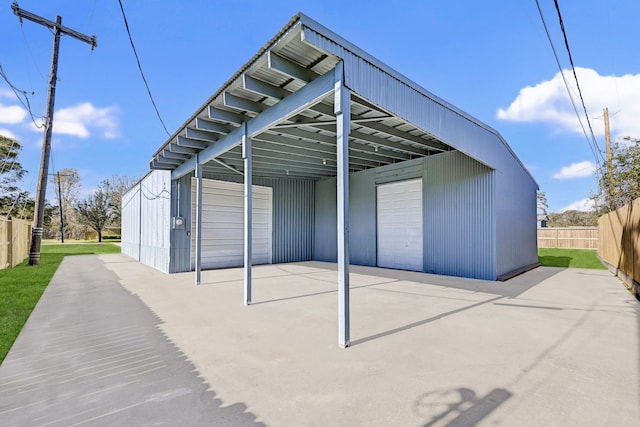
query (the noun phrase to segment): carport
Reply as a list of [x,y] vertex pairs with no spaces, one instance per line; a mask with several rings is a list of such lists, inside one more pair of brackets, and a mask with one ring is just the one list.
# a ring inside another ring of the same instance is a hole
[[[324,182],[335,178],[338,281],[339,346],[349,346],[349,255],[360,250],[350,249],[350,176],[369,170],[381,171],[373,182],[375,195],[376,185],[414,178],[421,187],[416,192],[422,195],[423,172],[427,167],[420,159],[456,151],[461,154],[453,160],[462,164],[460,170],[483,169],[471,179],[446,178],[462,189],[455,197],[448,194],[439,195],[445,209],[464,200],[465,194],[487,194],[482,198],[473,195],[480,218],[470,213],[452,215],[443,230],[478,229],[478,249],[461,254],[456,266],[437,267],[439,254],[422,254],[423,235],[419,240],[420,251],[415,269],[425,270],[423,258],[430,260],[432,272],[492,279],[535,263],[535,182],[497,132],[443,101],[313,20],[300,13],[194,113],[151,158],[150,169],[171,171],[172,200],[171,271],[186,271],[174,266],[187,253],[193,257],[196,285],[201,282],[203,219],[203,179],[208,176],[227,176],[243,185],[243,225],[244,305],[251,305],[253,251],[255,179]],[[192,183],[194,187],[193,235],[176,231],[184,227],[180,198]],[[503,210],[495,193],[499,190],[518,207],[509,206],[510,219],[498,226]],[[500,239],[509,241],[509,246],[525,244],[525,254],[514,255],[508,246],[500,250]],[[437,242],[437,235],[429,242],[435,247],[460,252],[452,242]],[[420,199],[420,227],[429,221],[421,206],[434,210]],[[316,205],[316,228],[309,239],[323,239],[318,230],[319,213]],[[475,266],[472,272],[460,270],[465,263]],[[438,218],[447,221],[447,216],[440,211]],[[479,262],[479,252],[489,254]],[[372,216],[377,222],[374,199]]]

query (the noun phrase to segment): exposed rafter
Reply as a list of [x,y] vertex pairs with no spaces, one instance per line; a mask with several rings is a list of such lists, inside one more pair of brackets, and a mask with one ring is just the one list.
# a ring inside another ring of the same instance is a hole
[[[212,170],[238,174],[243,169],[241,156],[237,148],[243,123],[252,123],[254,172],[268,176],[282,176],[282,170],[297,171],[299,176],[318,178],[335,175],[336,149],[336,125],[331,86],[327,86],[327,70],[336,64],[338,59],[320,51],[309,61],[301,64],[299,55],[289,56],[286,50],[278,49],[278,53],[267,49],[259,61],[254,62],[243,70],[203,106],[155,156],[150,165],[155,168],[168,168],[174,170],[174,176],[180,176],[192,169],[198,153],[201,162],[212,162],[216,165]],[[348,151],[351,170],[361,170],[447,151],[451,148],[416,127],[365,99],[354,92],[351,96],[350,130]]]
[[267,58],[268,68],[279,72],[290,77],[301,81],[305,83],[310,82],[318,76],[316,73],[293,62],[271,51],[267,52]]

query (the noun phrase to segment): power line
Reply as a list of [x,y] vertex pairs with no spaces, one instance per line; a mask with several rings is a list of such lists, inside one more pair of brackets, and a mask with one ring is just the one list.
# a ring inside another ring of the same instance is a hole
[[602,158],[602,154],[597,143],[585,104],[572,57],[567,35],[565,29],[559,5],[558,0],[554,0],[555,7],[557,12],[559,23],[563,36],[566,48],[573,73],[576,83],[581,102],[585,116],[594,145],[594,146]]
[[570,88],[563,71],[562,65],[561,64],[547,25],[538,0],[536,0],[536,3],[540,17],[553,53],[554,57],[562,78],[570,100],[586,140],[599,167],[598,153],[602,157],[597,145],[594,146],[588,136],[577,107]]
[[129,26],[124,9],[123,5],[121,0],[118,0],[124,21],[126,29],[133,52],[143,81],[147,90],[150,99],[159,120],[168,136],[171,136],[163,120],[162,119],[156,104],[153,97],[149,86],[145,77],[137,51],[132,38]]
[[[28,92],[20,89],[13,85],[6,74],[1,63],[0,65],[0,75],[3,79],[9,86],[14,93],[16,97],[26,110],[29,114],[34,124],[37,128],[42,128],[45,124],[38,124],[35,119],[38,118],[42,119],[42,117],[37,117],[33,114],[29,100],[27,96]],[[30,92],[31,95],[35,94],[35,92]],[[20,96],[21,93],[25,100]]]

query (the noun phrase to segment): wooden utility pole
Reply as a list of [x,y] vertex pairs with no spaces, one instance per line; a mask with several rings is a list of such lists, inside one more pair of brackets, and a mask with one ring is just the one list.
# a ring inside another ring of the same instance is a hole
[[610,208],[612,207],[613,186],[612,177],[612,154],[610,132],[610,128],[608,108],[604,108],[603,112],[605,129],[606,158],[607,181],[608,187],[608,193],[607,202]]
[[14,13],[19,17],[21,23],[23,18],[47,27],[53,30],[54,37],[50,76],[48,88],[48,100],[44,126],[45,130],[42,148],[41,163],[39,173],[38,189],[36,195],[34,218],[35,223],[32,229],[32,235],[29,260],[29,265],[40,265],[40,252],[43,229],[45,200],[50,156],[56,86],[60,35],[65,34],[92,45],[92,51],[97,45],[96,35],[88,36],[61,25],[62,18],[57,15],[56,23],[19,8],[18,3],[14,2],[11,7]]
[[60,174],[61,173],[57,172],[58,195],[59,200],[60,222],[61,239],[61,243],[64,243],[64,222],[63,211],[62,200],[61,189]]

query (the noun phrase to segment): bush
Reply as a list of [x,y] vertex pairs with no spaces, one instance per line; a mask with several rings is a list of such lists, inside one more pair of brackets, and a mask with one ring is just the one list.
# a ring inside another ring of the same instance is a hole
[[121,235],[103,235],[102,237],[103,241],[106,240],[121,240]]

